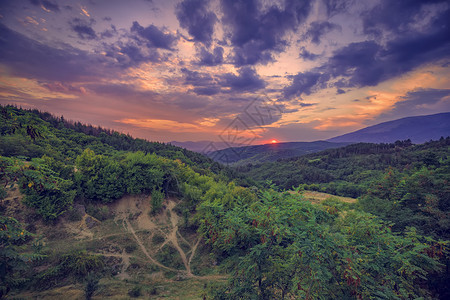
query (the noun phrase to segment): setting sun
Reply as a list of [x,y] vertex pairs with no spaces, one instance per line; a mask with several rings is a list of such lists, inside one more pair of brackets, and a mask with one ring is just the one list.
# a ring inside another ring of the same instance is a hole
[[270,143],[274,144],[279,142],[275,139],[273,139],[273,141],[272,139]]

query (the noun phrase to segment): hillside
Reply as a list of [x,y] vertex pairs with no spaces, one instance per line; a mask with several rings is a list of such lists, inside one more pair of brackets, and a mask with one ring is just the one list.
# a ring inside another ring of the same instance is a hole
[[[443,267],[448,258],[443,250],[448,240],[448,174],[448,150],[450,139],[414,146],[407,142],[385,145],[358,144],[301,157],[297,167],[304,163],[321,166],[313,176],[328,168],[351,183],[351,172],[371,183],[358,200],[302,190],[314,186],[304,185],[288,191],[281,191],[275,186],[262,181],[258,186],[244,187],[251,181],[201,155],[183,151],[178,147],[151,143],[107,130],[66,121],[41,112],[2,106],[0,147],[0,298],[133,299],[363,299],[377,296],[390,299],[429,298],[444,295],[448,276]],[[297,179],[288,164],[295,165],[297,159],[277,161],[272,170],[260,168],[259,173],[288,184],[288,179]],[[395,167],[388,171],[370,172],[380,160]],[[411,166],[402,167],[408,160]]]
[[355,143],[361,142],[374,143],[392,143],[398,140],[405,140],[410,139],[414,143],[418,144],[433,140],[437,140],[450,134],[450,112],[431,115],[410,117],[409,117],[382,123],[372,126],[350,133],[335,137],[326,141],[340,143],[344,142]]
[[372,180],[381,176],[387,168],[392,167],[399,170],[410,169],[432,166],[436,167],[446,163],[450,152],[450,137],[440,140],[418,145],[414,145],[407,141],[398,141],[392,144],[382,144],[358,143],[335,149],[330,149],[315,153],[272,162],[241,165],[234,169],[251,178],[261,184],[269,180],[281,188],[288,189],[303,184],[313,185],[314,188],[320,188],[327,192],[343,196],[358,197],[368,189]]
[[249,163],[255,163],[270,162],[286,158],[294,157],[317,152],[327,149],[334,148],[338,148],[349,144],[347,143],[333,143],[325,141],[317,141],[313,142],[295,142],[279,143],[240,147],[228,148],[208,153],[208,156],[216,161],[224,164],[239,165],[243,165]]

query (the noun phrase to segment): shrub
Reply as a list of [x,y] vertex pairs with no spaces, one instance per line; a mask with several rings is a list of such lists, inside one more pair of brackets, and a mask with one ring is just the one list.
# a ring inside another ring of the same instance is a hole
[[152,213],[156,213],[160,211],[161,210],[163,201],[165,196],[164,192],[159,189],[154,189],[151,194]]

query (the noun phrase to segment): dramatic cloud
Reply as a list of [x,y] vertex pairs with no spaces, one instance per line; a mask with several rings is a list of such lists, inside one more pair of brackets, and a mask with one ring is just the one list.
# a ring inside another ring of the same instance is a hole
[[320,42],[321,37],[333,30],[336,29],[340,29],[340,26],[337,25],[326,21],[324,22],[313,22],[310,24],[310,28],[308,30],[305,35],[305,38],[310,39],[315,44],[319,44]]
[[26,78],[34,78],[44,80],[67,81],[76,81],[83,77],[90,77],[101,74],[101,58],[93,55],[90,55],[83,51],[69,47],[66,49],[58,49],[50,47],[39,42],[28,38],[0,24],[0,35],[3,39],[0,39],[0,62],[8,66],[13,74],[17,76],[22,76]]
[[[261,94],[283,108],[282,113],[268,123],[265,139],[292,140],[322,138],[360,128],[372,122],[392,120],[401,117],[449,110],[450,62],[450,4],[448,0],[410,1],[371,0],[271,0],[133,0],[132,4],[122,1],[19,0],[2,2],[0,6],[0,102],[47,110],[87,122],[126,131],[138,136],[165,141],[190,138],[194,140],[215,138],[237,116],[245,118],[248,106]],[[172,125],[189,127],[193,131],[182,135],[170,129]],[[297,134],[302,128],[308,132],[307,136]]]
[[212,53],[203,47],[200,47],[198,55],[198,60],[197,64],[204,66],[215,66],[223,63],[223,55],[224,51],[222,47],[215,47]]
[[95,24],[95,20],[94,19],[90,19],[88,23],[86,21],[79,18],[74,18],[70,23],[72,30],[77,33],[80,38],[83,39],[92,40],[97,38],[97,34],[96,33],[92,27],[93,24]]
[[299,57],[305,60],[308,60],[313,61],[320,57],[320,55],[312,53],[309,51],[304,48],[306,47],[302,47],[299,54]]
[[227,30],[226,34],[234,48],[234,54],[233,58],[235,66],[253,65],[258,63],[265,64],[274,60],[272,53],[279,53],[283,51],[288,44],[287,40],[284,38],[287,33],[296,29],[298,25],[304,22],[311,9],[311,1],[285,1],[283,9],[274,4],[268,8],[263,10],[256,0],[222,0],[221,3],[224,16],[222,21],[226,26]]
[[137,21],[134,21],[130,31],[137,34],[138,38],[142,39],[149,48],[159,48],[169,50],[173,50],[173,46],[174,46],[177,40],[176,36],[169,33],[165,33],[153,24],[146,27],[141,26]]
[[296,75],[288,77],[292,80],[290,85],[284,88],[283,93],[285,98],[289,99],[293,97],[301,97],[302,94],[308,95],[312,93],[314,88],[318,86],[323,86],[325,83],[325,78],[323,74],[312,72],[307,72],[303,73],[299,73]]
[[222,84],[223,86],[231,88],[231,91],[253,91],[258,90],[264,88],[266,84],[258,75],[253,68],[249,67],[243,67],[238,70],[238,74],[237,76],[231,73],[224,74],[221,78],[222,78]]
[[181,69],[181,70],[184,75],[185,84],[194,86],[193,92],[199,95],[213,95],[219,93],[221,89],[217,82],[210,74],[197,72],[195,71],[191,71],[185,68]]
[[[448,1],[444,0],[436,0],[424,1],[420,0],[400,1],[395,1],[383,0],[371,10],[365,13],[363,19],[363,26],[365,34],[371,34],[379,37],[385,33],[406,34],[418,31],[419,27],[434,27],[439,24],[444,25],[449,19],[445,20],[446,16],[438,16],[436,19],[436,13],[444,10],[448,10]],[[433,20],[430,25],[423,22],[428,19]]]
[[208,10],[207,8],[209,1],[203,0],[185,0],[176,5],[176,15],[179,21],[181,27],[187,29],[189,33],[194,39],[194,41],[201,42],[208,46],[211,44],[214,31],[214,26],[217,20],[216,14]]
[[113,25],[111,25],[110,29],[107,29],[100,34],[101,38],[111,38],[117,35],[118,33],[116,27]]

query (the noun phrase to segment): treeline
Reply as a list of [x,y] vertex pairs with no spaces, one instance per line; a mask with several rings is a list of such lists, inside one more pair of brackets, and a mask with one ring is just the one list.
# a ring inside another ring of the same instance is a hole
[[229,168],[224,166],[201,154],[168,144],[157,142],[151,142],[112,130],[71,121],[64,118],[55,116],[47,112],[42,112],[35,109],[27,110],[8,105],[9,106],[0,106],[0,155],[7,156],[19,156],[25,159],[38,158],[45,154],[58,160],[64,160],[73,165],[75,158],[88,148],[97,153],[109,156],[118,151],[141,151],[146,154],[151,153],[171,159],[178,159],[191,167],[196,171],[203,174],[215,174],[229,180],[234,179],[246,187],[252,184],[240,174]]
[[450,137],[449,137],[419,145],[412,145],[409,140],[388,144],[379,144],[361,143],[335,149],[330,149],[317,153],[289,159],[279,160],[275,162],[259,164],[249,164],[234,168],[257,183],[256,184],[263,185],[269,180],[281,189],[289,189],[301,185],[307,189],[325,192],[337,195],[351,197],[358,197],[364,194],[375,179],[381,179],[387,168],[392,167],[401,171],[418,169],[425,167],[433,169],[440,166],[447,158],[450,146]]

